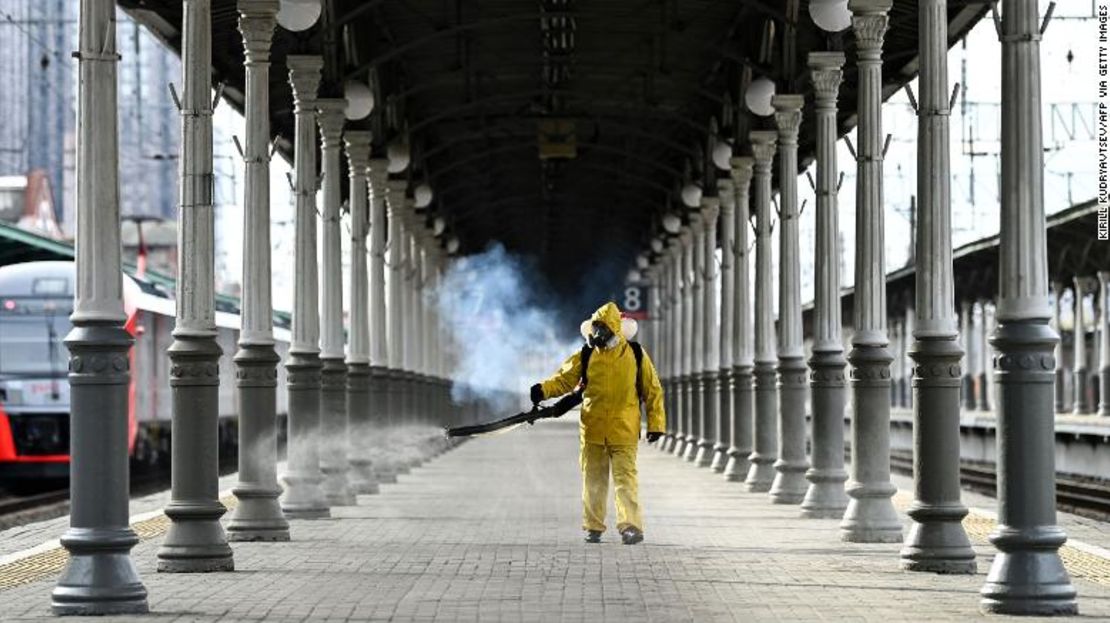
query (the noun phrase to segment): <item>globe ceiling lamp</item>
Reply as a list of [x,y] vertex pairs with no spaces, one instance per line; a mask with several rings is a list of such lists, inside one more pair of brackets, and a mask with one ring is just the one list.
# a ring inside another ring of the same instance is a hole
[[387,171],[392,174],[401,173],[410,165],[411,154],[408,142],[398,139],[390,143],[387,149],[388,164]]
[[663,253],[665,249],[665,244],[663,240],[659,238],[653,238],[650,243],[651,249],[653,253],[658,255]]
[[775,93],[775,85],[773,81],[765,77],[760,77],[750,83],[745,93],[745,102],[748,109],[754,114],[760,116],[769,116],[774,113],[774,109],[770,102]]
[[650,266],[650,261],[648,257],[644,254],[638,255],[636,260],[637,268],[641,270],[647,270]]
[[414,206],[418,209],[423,209],[430,205],[434,195],[432,189],[426,182],[423,182],[414,189]]
[[851,26],[851,19],[852,15],[848,7],[848,0],[810,0],[808,10],[810,16],[815,25],[824,31],[831,33],[837,33],[843,31]]
[[681,197],[684,205],[689,208],[696,209],[700,208],[700,204],[702,196],[702,190],[700,186],[693,182],[689,182],[682,188]]
[[283,28],[289,31],[296,32],[304,31],[312,27],[318,20],[322,11],[321,0],[281,0],[276,19],[278,24]]
[[434,237],[441,237],[446,231],[447,222],[445,218],[441,216],[437,216],[433,221],[433,225],[432,229]]
[[681,219],[676,215],[672,213],[667,213],[662,220],[662,225],[665,232],[671,235],[676,235],[680,232],[682,224]]
[[717,168],[723,171],[731,171],[732,148],[731,141],[726,140],[719,140],[714,147],[712,154],[712,158],[714,163]]
[[347,120],[356,120],[363,119],[371,113],[374,107],[375,101],[373,93],[369,86],[363,82],[356,80],[348,80],[344,86],[344,94],[347,104],[344,112]]
[[458,253],[460,246],[460,241],[456,236],[452,236],[452,237],[448,239],[446,245],[446,249],[449,255],[455,255]]

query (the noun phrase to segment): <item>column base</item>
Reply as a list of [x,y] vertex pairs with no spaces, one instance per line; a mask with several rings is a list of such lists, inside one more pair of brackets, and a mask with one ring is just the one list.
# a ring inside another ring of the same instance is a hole
[[843,517],[849,503],[849,498],[843,486],[847,479],[847,473],[843,470],[833,470],[827,471],[811,468],[805,474],[806,480],[810,483],[801,504],[801,516],[807,518],[834,518],[838,519]]
[[750,467],[744,483],[749,492],[762,493],[769,492],[774,481],[776,474],[774,466],[774,457],[760,455],[755,453],[749,456]]
[[724,479],[730,482],[744,482],[750,468],[750,464],[747,458],[751,450],[745,450],[733,447],[727,451],[728,460],[723,472]]
[[234,542],[276,541],[290,541],[289,525],[282,512],[278,502],[281,489],[249,484],[241,484],[232,489],[239,502],[227,527],[227,540]]
[[228,544],[219,519],[227,510],[222,504],[178,503],[171,501],[164,512],[173,522],[157,555],[157,571],[171,573],[196,573],[234,571],[233,552]]
[[1052,616],[1050,615],[1078,615],[1076,592],[1057,552],[1057,548],[1064,542],[1064,534],[1058,530],[1038,530],[1018,531],[1002,527],[991,537],[995,545],[1001,547],[999,540],[1022,539],[1023,545],[1032,547],[1045,546],[1044,550],[1000,551],[995,556],[985,584],[980,591],[982,598],[979,606],[983,612],[995,614]]
[[346,470],[333,468],[323,468],[324,478],[322,486],[326,503],[330,506],[353,506],[357,504],[356,496],[352,491],[349,485]]
[[719,443],[713,446],[713,458],[709,468],[716,473],[723,473],[729,460],[728,449],[725,445]]
[[808,488],[808,484],[804,476],[809,465],[804,463],[796,464],[780,459],[773,464],[776,474],[769,492],[773,504],[800,504],[804,498]]
[[323,479],[322,475],[287,474],[281,478],[286,487],[280,501],[281,510],[288,519],[317,519],[330,517],[330,511],[320,485]]
[[358,494],[378,494],[380,491],[376,477],[376,473],[370,459],[352,459],[349,461],[350,469],[349,473],[351,490]]
[[901,566],[902,570],[928,572],[944,574],[974,574],[977,570],[975,555],[961,522],[968,511],[961,505],[944,507],[916,505],[908,513],[914,520],[901,551]]
[[130,527],[114,529],[82,528],[71,527],[61,538],[61,543],[71,556],[51,595],[51,609],[55,615],[94,615],[143,614],[149,612],[147,593],[130,556],[130,550],[140,540]]
[[698,449],[698,444],[697,439],[691,436],[686,439],[683,449],[682,459],[688,462],[694,462],[697,457]]
[[869,543],[901,543],[903,539],[901,522],[890,498],[895,492],[892,485],[888,489],[880,488],[864,491],[857,485],[849,489],[850,500],[840,525],[841,539],[846,542]]
[[694,459],[695,466],[699,468],[704,468],[708,467],[712,464],[714,452],[712,442],[706,439],[702,439],[697,442],[697,450]]

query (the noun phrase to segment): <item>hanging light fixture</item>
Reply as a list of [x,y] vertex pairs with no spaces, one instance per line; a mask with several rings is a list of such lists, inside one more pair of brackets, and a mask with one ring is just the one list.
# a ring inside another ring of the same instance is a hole
[[848,7],[848,0],[810,0],[808,8],[809,15],[815,24],[824,31],[832,33],[840,32],[851,26],[851,13]]
[[651,249],[653,253],[657,254],[661,254],[665,249],[665,243],[661,239],[657,238],[653,238],[651,242]]
[[311,28],[318,20],[322,11],[321,0],[281,0],[276,20],[281,27],[292,32],[299,32]]
[[408,167],[410,160],[410,151],[408,143],[400,139],[397,139],[390,143],[387,149],[387,155],[389,163],[387,169],[389,173],[401,173]]
[[712,158],[715,165],[720,169],[724,171],[731,171],[732,146],[729,140],[721,140],[716,143],[712,153]]
[[662,222],[663,229],[666,233],[674,235],[678,234],[681,229],[681,220],[676,214],[668,213],[663,217]]
[[749,110],[753,113],[759,116],[768,116],[774,113],[774,109],[771,104],[771,100],[775,93],[775,85],[773,81],[765,77],[760,77],[750,83],[745,93],[745,102]]
[[650,262],[647,256],[642,254],[637,257],[637,268],[641,270],[645,270],[649,268]]
[[436,237],[441,237],[446,230],[446,219],[441,216],[437,216],[433,221],[433,235]]
[[418,209],[426,208],[431,202],[433,198],[433,192],[430,186],[425,182],[423,182],[414,189],[414,206]]
[[446,248],[447,252],[451,255],[455,255],[458,251],[460,247],[460,242],[458,238],[454,236],[450,237],[446,244]]
[[348,80],[344,86],[344,94],[347,104],[345,111],[345,117],[349,120],[357,120],[365,118],[372,112],[375,102],[373,93],[369,87],[365,83],[355,80]]
[[702,196],[702,191],[701,187],[691,181],[682,188],[681,195],[682,200],[685,206],[689,208],[700,208],[700,204]]

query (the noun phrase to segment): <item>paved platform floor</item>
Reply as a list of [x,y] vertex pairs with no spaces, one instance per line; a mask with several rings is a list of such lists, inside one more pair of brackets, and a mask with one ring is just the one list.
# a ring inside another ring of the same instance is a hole
[[[234,544],[237,572],[219,574],[172,575],[155,573],[155,551],[161,539],[156,524],[143,528],[148,536],[133,552],[150,594],[151,616],[125,620],[182,621],[345,621],[349,620],[440,621],[960,621],[979,618],[978,593],[993,550],[977,535],[981,574],[974,576],[940,576],[899,571],[896,545],[842,544],[835,521],[798,519],[796,507],[772,505],[764,494],[750,494],[712,473],[646,447],[640,449],[640,473],[647,542],[625,547],[611,530],[600,546],[581,543],[576,428],[571,420],[544,423],[499,436],[473,440],[425,464],[375,496],[360,496],[358,507],[334,508],[332,520],[294,521],[294,542],[282,544]],[[0,589],[0,618],[22,620],[48,619],[53,576]],[[1083,620],[1110,620],[1110,581],[1076,579]],[[981,517],[972,521],[980,535],[990,521]]]

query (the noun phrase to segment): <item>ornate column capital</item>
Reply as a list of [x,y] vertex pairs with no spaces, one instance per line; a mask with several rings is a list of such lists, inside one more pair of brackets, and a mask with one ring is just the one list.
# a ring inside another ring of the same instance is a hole
[[735,191],[740,191],[746,189],[750,184],[753,172],[754,158],[747,156],[742,157],[733,157],[730,161],[731,167],[730,176],[732,180]]
[[708,231],[715,228],[715,224],[720,208],[721,202],[719,197],[710,196],[702,198],[700,215],[703,220],[704,229]]
[[845,56],[843,52],[822,52],[809,52],[808,59],[811,81],[814,87],[815,97],[818,110],[830,108],[834,111],[839,90],[843,77],[842,69],[845,62]]
[[773,95],[771,103],[775,110],[774,116],[778,133],[778,141],[782,146],[792,145],[796,146],[797,142],[798,132],[802,118],[802,108],[804,104],[804,96],[795,94]]
[[295,105],[295,111],[300,112],[308,110],[314,111],[323,65],[323,57],[316,55],[287,55],[286,64],[289,70],[289,82],[291,86]]
[[370,158],[368,161],[368,179],[372,190],[375,195],[381,194],[383,197],[387,190],[388,174],[388,159],[382,158]]
[[386,198],[387,208],[390,216],[401,214],[404,202],[404,194],[407,187],[407,181],[400,179],[386,179]]
[[754,159],[754,170],[760,172],[770,172],[772,161],[776,151],[777,132],[768,130],[761,130],[757,131],[752,131],[749,136],[751,142]]
[[349,175],[352,178],[367,176],[367,169],[370,164],[370,151],[372,136],[371,131],[349,130],[344,133],[344,140],[349,167]]
[[246,65],[268,63],[274,29],[275,29],[276,15],[280,7],[280,0],[238,0],[237,8],[240,15],[238,27],[243,39]]
[[731,178],[718,179],[717,185],[718,193],[718,198],[720,205],[722,214],[732,214],[736,204],[735,188],[735,184]]
[[343,127],[346,121],[344,112],[346,107],[346,101],[341,98],[321,98],[315,101],[318,114],[318,124],[323,150],[341,148],[341,140],[343,133]]
[[861,61],[865,60],[879,62],[886,31],[888,27],[888,13],[892,6],[892,0],[849,0],[849,9],[852,13],[852,28],[856,39],[858,52]]

